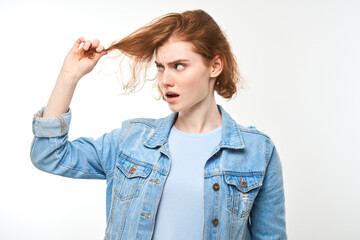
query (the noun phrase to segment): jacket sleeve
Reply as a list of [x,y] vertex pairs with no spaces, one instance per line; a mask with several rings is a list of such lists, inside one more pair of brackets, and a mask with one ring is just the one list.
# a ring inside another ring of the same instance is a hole
[[253,240],[287,240],[285,214],[285,202],[283,182],[282,167],[278,154],[274,145],[270,139],[269,141],[267,154],[268,156],[268,163],[264,178],[263,183],[256,198],[252,209],[250,213],[250,229]]
[[32,163],[40,170],[54,174],[72,178],[105,179],[114,169],[119,142],[121,141],[122,129],[116,129],[109,133],[104,134],[99,138],[95,140],[91,138],[78,138],[72,141],[68,141],[68,134],[71,117],[71,110],[64,114],[54,117],[46,118],[42,118],[44,107],[35,114],[33,120],[33,130],[34,138],[31,145],[31,151],[30,155]]

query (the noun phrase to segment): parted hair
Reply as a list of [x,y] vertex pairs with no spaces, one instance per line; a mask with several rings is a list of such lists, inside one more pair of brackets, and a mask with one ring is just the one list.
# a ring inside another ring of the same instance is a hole
[[[120,40],[112,43],[106,50],[109,51],[117,50],[132,60],[131,70],[132,74],[132,78],[124,87],[130,91],[134,91],[138,85],[144,82],[140,77],[140,72],[146,73],[150,66],[154,63],[156,50],[160,46],[172,37],[182,41],[186,41],[192,43],[194,47],[194,51],[202,56],[206,64],[210,64],[211,60],[218,54],[223,60],[223,69],[221,73],[215,81],[214,90],[221,96],[229,100],[237,91],[237,85],[240,81],[240,77],[236,60],[233,54],[229,43],[225,35],[218,25],[210,15],[202,10],[193,10],[180,13],[170,13],[155,19],[148,24],[142,27]],[[163,94],[158,86],[162,98]]]

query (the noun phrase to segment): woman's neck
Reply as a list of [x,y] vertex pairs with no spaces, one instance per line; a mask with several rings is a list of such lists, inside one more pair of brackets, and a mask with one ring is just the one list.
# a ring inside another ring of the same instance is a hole
[[212,101],[200,107],[194,107],[190,109],[180,112],[179,113],[176,120],[175,125],[176,128],[181,131],[194,134],[199,134],[209,132],[221,126],[222,124],[222,118],[216,104],[215,99]]

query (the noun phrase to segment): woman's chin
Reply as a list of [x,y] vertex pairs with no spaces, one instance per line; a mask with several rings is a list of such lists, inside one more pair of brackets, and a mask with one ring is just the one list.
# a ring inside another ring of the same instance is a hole
[[179,108],[174,106],[170,104],[168,104],[169,108],[172,112],[179,112],[180,111]]
[[177,104],[169,103],[168,104],[169,109],[173,112],[181,112],[183,109],[184,108],[179,105],[181,104]]

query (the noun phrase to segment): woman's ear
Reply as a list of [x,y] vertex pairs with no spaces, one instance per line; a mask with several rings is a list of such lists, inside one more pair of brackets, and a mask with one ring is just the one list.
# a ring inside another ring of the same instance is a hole
[[223,59],[220,55],[216,55],[211,62],[211,69],[210,76],[211,78],[215,78],[219,76],[221,73],[223,69]]

